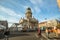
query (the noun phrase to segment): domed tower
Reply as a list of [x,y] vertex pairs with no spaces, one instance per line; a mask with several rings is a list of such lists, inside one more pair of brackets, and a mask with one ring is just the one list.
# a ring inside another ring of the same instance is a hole
[[32,13],[30,8],[28,7],[25,14],[26,18],[28,19],[32,18]]

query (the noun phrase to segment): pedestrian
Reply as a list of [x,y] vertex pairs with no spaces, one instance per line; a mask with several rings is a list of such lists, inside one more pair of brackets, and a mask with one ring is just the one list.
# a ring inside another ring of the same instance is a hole
[[54,32],[56,36],[57,38],[58,36],[58,31],[56,27],[54,27]]
[[5,38],[3,39],[8,40],[9,40],[9,38],[10,32],[8,28],[4,33]]
[[41,37],[41,30],[42,29],[38,28],[38,37]]
[[48,29],[46,27],[46,34],[48,38]]

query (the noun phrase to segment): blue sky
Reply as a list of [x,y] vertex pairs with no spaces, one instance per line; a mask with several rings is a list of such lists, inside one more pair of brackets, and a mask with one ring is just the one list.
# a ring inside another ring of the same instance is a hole
[[44,21],[46,17],[48,19],[46,20],[53,19],[60,18],[60,13],[59,9],[57,5],[57,1],[55,0],[0,0],[0,20],[7,20],[8,22],[12,22],[12,23],[16,22],[20,22],[19,21],[21,17],[25,17],[26,8],[30,7],[32,11],[33,16],[40,22]]

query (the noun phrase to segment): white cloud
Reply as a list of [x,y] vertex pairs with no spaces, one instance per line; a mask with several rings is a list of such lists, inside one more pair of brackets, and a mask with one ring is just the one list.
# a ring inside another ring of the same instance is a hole
[[5,0],[8,2],[13,5],[17,8],[20,9],[20,7],[25,8],[25,6],[17,2],[17,0],[13,1],[15,0]]
[[16,12],[8,8],[6,8],[2,6],[0,6],[0,10],[6,13],[11,16],[21,17],[21,15],[16,13]]
[[43,3],[43,0],[30,0],[31,3],[36,5],[39,4]]
[[4,14],[4,15],[9,14],[7,15],[11,15],[6,17],[2,15],[0,15],[0,20],[7,20],[8,21],[8,25],[10,28],[11,24],[16,23],[20,22],[18,21],[20,20],[15,17],[19,17],[19,18],[23,16],[19,14],[18,14],[14,11],[8,8],[6,8],[2,6],[0,6],[0,11],[5,13]]
[[4,16],[0,15],[0,20],[6,20],[6,18]]
[[12,24],[10,23],[9,22],[8,27],[11,27]]
[[34,7],[34,8],[37,13],[41,12],[41,9],[38,7]]
[[28,6],[23,6],[25,9],[31,6],[26,5]]
[[13,17],[14,18],[10,17],[7,18],[1,15],[0,16],[0,20],[7,20],[8,21],[8,25],[9,27],[14,23],[19,23],[19,20]]
[[7,18],[8,22],[8,26],[11,27],[12,24],[15,23],[19,23],[19,20],[18,20],[14,18]]
[[19,20],[18,20],[14,18],[7,18],[8,22],[8,26],[11,27],[12,24],[15,23],[19,23]]
[[7,18],[8,22],[15,23],[17,23],[19,21],[15,18],[14,18],[10,17],[12,18]]
[[[0,19],[7,20],[11,22],[16,22],[17,18],[16,20],[16,17],[20,17],[19,18],[23,15],[18,14],[14,11],[8,8],[6,8],[2,6],[0,6],[0,11],[4,12],[6,14],[11,15],[8,17],[7,15],[7,19],[5,16],[1,15],[0,14]],[[13,16],[15,17],[12,17]]]

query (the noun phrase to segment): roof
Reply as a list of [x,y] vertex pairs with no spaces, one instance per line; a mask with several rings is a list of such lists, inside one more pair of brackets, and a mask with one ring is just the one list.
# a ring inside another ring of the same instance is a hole
[[39,24],[43,24],[47,22],[46,21],[44,22],[39,23]]
[[14,23],[12,24],[19,25],[19,23],[18,23]]
[[38,20],[34,18],[31,18],[30,21],[34,22],[38,22]]
[[29,8],[28,6],[27,10],[31,10],[30,6]]
[[8,21],[6,20],[0,20],[1,21]]

